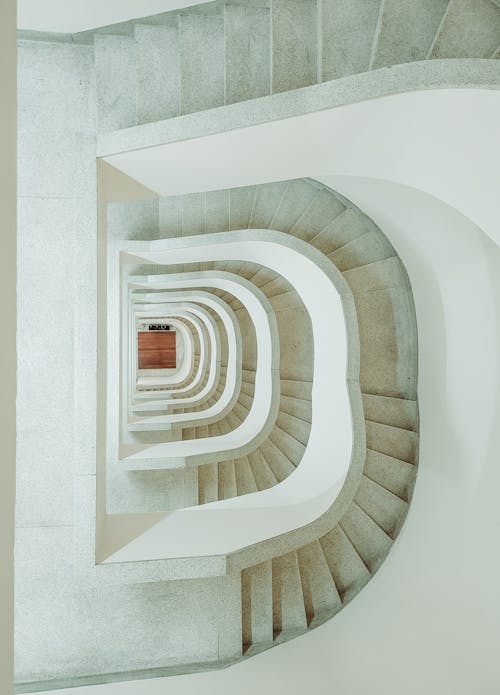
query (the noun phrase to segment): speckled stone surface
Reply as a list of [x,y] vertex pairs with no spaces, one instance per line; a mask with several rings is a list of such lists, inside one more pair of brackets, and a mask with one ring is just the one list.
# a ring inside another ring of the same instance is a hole
[[313,84],[317,81],[317,25],[316,0],[274,0],[272,7],[272,30],[273,50],[272,89],[273,93],[281,92]]
[[322,81],[330,80],[368,70],[370,63],[373,42],[375,35],[380,8],[381,0],[322,0],[321,10],[322,14],[322,56],[321,77]]
[[242,5],[225,5],[224,10],[225,32],[225,100],[227,104],[259,97],[270,94],[271,84],[271,36],[270,9],[265,7],[254,7]]
[[[384,0],[382,13],[377,42],[373,56],[371,67],[373,69],[396,64],[426,59],[438,30],[448,5],[448,0],[420,0],[416,2],[412,0]],[[464,57],[469,54],[463,53]]]
[[95,57],[97,100],[97,120],[99,130],[104,131],[133,126],[137,123],[136,112],[136,62],[135,43],[133,37],[95,35]]
[[469,57],[482,58],[490,58],[500,44],[500,8],[489,0],[451,0],[444,20],[431,52],[431,58]]
[[169,25],[157,26],[137,25],[135,32],[137,63],[137,123],[144,123],[180,115],[180,67],[177,22]]
[[98,154],[103,157],[125,151],[158,145],[226,131],[362,101],[368,99],[415,90],[458,87],[498,89],[500,84],[500,64],[495,61],[465,60],[443,60],[423,61],[395,66],[319,84],[250,101],[177,118],[115,132],[101,133],[98,138]]

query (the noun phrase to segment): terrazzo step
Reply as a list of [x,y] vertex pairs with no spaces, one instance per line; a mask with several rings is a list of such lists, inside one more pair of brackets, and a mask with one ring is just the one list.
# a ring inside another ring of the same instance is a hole
[[405,429],[366,420],[366,440],[368,448],[383,454],[399,459],[408,463],[412,463],[416,462],[418,437],[415,432]]
[[136,24],[135,29],[135,38],[137,62],[137,120],[139,124],[158,121],[180,115],[180,100],[181,78],[179,54],[179,34],[177,22],[173,19],[170,24],[157,26]]
[[420,0],[416,2],[412,0],[384,0],[379,24],[376,44],[374,48],[371,69],[376,69],[402,63],[426,59],[435,37],[439,30],[450,0]]
[[278,480],[267,462],[259,448],[257,450],[248,454],[247,456],[253,475],[254,479],[259,490],[267,489],[277,484]]
[[391,492],[404,501],[408,502],[411,496],[416,476],[416,470],[415,465],[373,450],[367,448],[364,475],[368,477]]
[[272,40],[273,48],[272,71],[272,89],[273,93],[281,92],[307,86],[316,83],[318,70],[317,51],[317,0],[273,0],[272,7]]
[[429,54],[429,58],[490,58],[500,43],[500,7],[490,0],[450,0],[447,10]]
[[295,470],[295,466],[293,464],[278,446],[269,438],[260,445],[259,450],[273,474],[276,480],[280,482],[290,475]]
[[218,476],[219,464],[217,463],[204,465],[199,467],[198,476],[198,504],[204,504],[219,500]]
[[376,571],[386,556],[392,543],[390,536],[355,502],[353,502],[346,513],[341,520],[340,525],[359,555],[369,571],[372,572]]
[[273,642],[273,595],[272,562],[267,561],[242,571],[241,576],[242,611],[242,635],[243,653],[248,655],[271,646]]
[[399,530],[400,526],[406,515],[408,504],[400,498],[376,482],[366,476],[362,476],[360,483],[354,499],[361,509],[367,513],[389,537],[394,538]]
[[224,461],[218,463],[218,499],[222,500],[238,496],[234,461]]
[[416,401],[369,394],[362,394],[363,406],[366,419],[375,422],[408,430],[416,431],[418,427],[418,407]]
[[216,107],[224,104],[224,20],[222,16],[190,13],[179,15],[179,37],[181,81],[181,115]]
[[255,480],[248,458],[244,456],[235,461],[235,470],[237,493],[238,496],[256,492],[259,490]]
[[341,609],[342,603],[323,551],[319,541],[315,541],[297,551],[302,587],[302,591],[306,616],[308,626],[312,628],[323,622]]
[[279,642],[293,637],[304,632],[307,628],[307,622],[302,591],[302,586],[297,553],[292,552],[272,559],[273,628],[274,641]]
[[339,524],[335,528],[320,538],[320,544],[340,598],[344,604],[352,599],[370,579],[370,572],[353,544]]

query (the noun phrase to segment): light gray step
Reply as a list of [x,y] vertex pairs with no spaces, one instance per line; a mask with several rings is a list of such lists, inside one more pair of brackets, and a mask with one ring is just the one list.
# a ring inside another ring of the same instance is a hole
[[450,0],[449,6],[430,53],[430,58],[489,58],[500,44],[500,8],[489,0]]
[[494,59],[500,59],[500,45],[499,45],[492,55],[491,58]]
[[381,0],[322,0],[322,81],[332,80],[345,76],[367,71],[369,67],[378,18]]
[[279,276],[260,286],[260,288],[268,298],[287,292],[293,291],[293,289],[289,282],[283,277],[279,275]]
[[418,429],[418,408],[416,400],[408,400],[368,394],[362,394],[363,406],[366,419],[383,424],[395,426],[399,428],[415,431]]
[[408,504],[404,501],[374,481],[363,475],[354,499],[357,503],[385,532],[390,538],[395,538],[406,515]]
[[264,229],[271,228],[271,222],[281,202],[283,196],[287,187],[287,182],[278,182],[276,183],[265,184],[257,186],[257,190],[252,212],[249,223],[249,228],[262,228]]
[[340,597],[343,603],[349,602],[369,580],[371,575],[364,562],[347,536],[340,526],[337,526],[319,540]]
[[414,432],[408,430],[395,427],[366,420],[366,439],[368,448],[409,463],[415,463],[417,455],[418,435]]
[[309,421],[298,418],[285,412],[279,412],[276,422],[276,424],[279,428],[304,445],[307,445],[310,433],[311,425]]
[[180,60],[177,21],[160,26],[144,25],[135,25],[135,34],[137,61],[137,120],[139,124],[157,121],[178,116],[180,112]]
[[293,435],[283,430],[277,426],[275,426],[269,436],[270,441],[281,451],[294,466],[294,467],[298,465],[302,459],[306,446]]
[[[235,188],[230,189],[230,228],[233,230],[249,228],[248,227],[256,192],[256,187],[251,186]],[[240,267],[244,264],[241,261]]]
[[370,572],[374,572],[380,565],[384,559],[393,541],[374,520],[354,502],[353,502],[342,519],[340,525],[362,559],[364,563]]
[[184,507],[197,506],[199,503],[199,492],[198,469],[197,467],[189,467],[184,470]]
[[285,454],[269,439],[267,439],[260,445],[259,450],[272,472],[277,481],[280,482],[290,475],[295,469],[295,467]]
[[244,421],[248,415],[249,409],[245,407],[242,403],[238,402],[236,402],[233,407],[233,411],[232,412],[237,418],[240,423]]
[[196,427],[196,439],[205,438],[209,436],[208,427],[207,425],[201,425]]
[[205,193],[191,193],[182,196],[182,237],[191,236],[205,233]]
[[242,495],[257,492],[258,488],[249,462],[246,456],[235,461],[235,471],[237,491],[237,495]]
[[301,633],[307,629],[307,625],[297,553],[291,552],[272,560],[273,621],[273,629],[275,641],[280,641]]
[[173,238],[182,235],[182,196],[173,196],[163,197],[159,199],[159,238]]
[[198,503],[203,504],[219,500],[218,499],[218,464],[216,463],[200,466],[198,469]]
[[354,294],[366,292],[371,292],[389,287],[406,287],[406,281],[403,267],[398,257],[394,256],[343,272],[344,276]]
[[310,401],[312,392],[312,381],[304,381],[288,379],[280,379],[281,395]]
[[309,241],[322,231],[325,227],[331,223],[345,210],[345,206],[329,191],[324,189],[318,191],[316,195],[302,214],[290,230],[289,233],[298,238]]
[[205,193],[205,224],[207,233],[213,233],[229,231],[229,193],[226,189],[221,191],[210,191]]
[[185,114],[224,105],[224,24],[222,15],[182,14],[179,17],[179,33],[181,76],[181,113]]
[[227,4],[224,9],[225,47],[226,104],[228,104],[256,98],[270,94],[271,86],[271,32],[270,9],[266,7],[254,7],[237,4],[231,5]]
[[224,461],[218,463],[218,498],[219,500],[235,497],[238,495],[237,491],[235,470],[234,461]]
[[219,429],[219,434],[223,435],[229,433],[233,428],[232,423],[233,422],[228,419],[228,416],[225,417],[218,421]]
[[278,207],[270,223],[270,228],[280,231],[287,232],[291,229],[304,212],[309,206],[318,193],[318,188],[306,181],[299,179],[288,182]]
[[182,431],[182,440],[192,440],[197,438],[196,433],[196,428],[192,427],[188,427],[190,428],[183,428]]
[[398,287],[383,289],[354,294],[360,341],[360,382],[362,392],[412,400],[416,398],[417,377],[416,362],[416,330],[411,296],[406,288]]
[[241,390],[238,398],[238,402],[245,408],[247,413],[249,411],[253,404],[253,397],[249,395],[242,390]]
[[275,312],[285,311],[296,308],[303,308],[303,304],[302,300],[296,291],[289,291],[276,294],[268,297]]
[[248,383],[250,383],[254,384],[255,382],[255,369],[247,369],[243,368],[242,371],[242,380]]
[[281,92],[314,84],[317,80],[317,13],[316,0],[273,0],[272,7],[272,38],[273,46],[272,89],[273,93]]
[[312,417],[311,406],[311,402],[308,400],[281,395],[280,404],[280,409],[281,413],[284,413],[306,421],[310,423]]
[[308,627],[314,627],[333,615],[342,607],[342,602],[337,589],[319,541],[315,541],[297,551],[302,587],[302,591]]
[[375,69],[386,66],[426,59],[442,20],[448,4],[448,0],[392,0],[384,0],[382,13],[371,69]]
[[328,255],[328,257],[337,267],[342,272],[358,267],[388,258],[395,255],[395,251],[387,239],[379,231],[369,231],[364,234],[356,238]]
[[367,449],[364,474],[403,500],[409,501],[414,485],[416,474],[416,469],[414,465],[379,452]]
[[272,563],[270,560],[243,570],[241,576],[242,610],[242,632],[243,652],[248,653],[250,649],[257,650],[271,645],[273,641],[273,590]]
[[222,432],[220,428],[220,424],[217,422],[208,425],[208,432],[210,437],[218,436],[222,434]]
[[98,131],[110,131],[136,125],[136,81],[135,42],[133,37],[123,36],[102,35],[96,34],[95,39],[95,56],[97,115]]
[[260,450],[256,450],[256,451],[249,453],[247,457],[251,468],[254,479],[259,490],[267,489],[275,485],[278,481]]
[[310,241],[311,244],[327,255],[331,253],[367,232],[367,222],[359,213],[351,208],[347,208],[335,218],[323,229],[314,237]]
[[243,394],[248,398],[253,400],[253,398],[255,390],[255,386],[254,382],[244,381],[242,380],[240,389],[240,396]]
[[270,281],[275,279],[279,275],[271,269],[265,267],[261,267],[254,275],[248,279],[256,286],[260,288],[260,287]]

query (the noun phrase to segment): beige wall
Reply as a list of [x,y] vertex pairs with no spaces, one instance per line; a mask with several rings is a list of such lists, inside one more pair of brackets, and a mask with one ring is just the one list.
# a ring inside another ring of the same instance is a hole
[[13,623],[13,555],[14,526],[15,468],[15,445],[16,441],[15,424],[16,362],[16,299],[16,103],[16,0],[3,0],[0,4],[0,83],[2,97],[0,101],[0,202],[1,219],[0,252],[2,260],[2,272],[0,276],[0,292],[4,298],[3,309],[3,327],[0,351],[0,415],[2,419],[2,440],[0,470],[0,692],[6,695],[12,691]]

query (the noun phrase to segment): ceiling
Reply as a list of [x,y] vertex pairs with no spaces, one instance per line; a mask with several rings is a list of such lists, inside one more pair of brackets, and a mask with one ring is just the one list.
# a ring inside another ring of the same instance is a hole
[[61,33],[74,33],[132,19],[143,17],[207,2],[209,0],[104,0],[41,0],[18,0],[18,28],[24,30],[30,30]]

